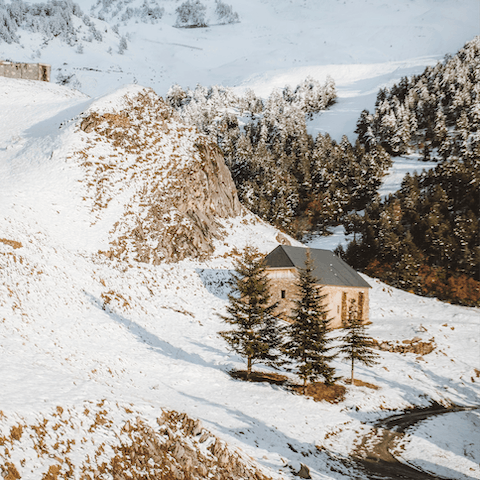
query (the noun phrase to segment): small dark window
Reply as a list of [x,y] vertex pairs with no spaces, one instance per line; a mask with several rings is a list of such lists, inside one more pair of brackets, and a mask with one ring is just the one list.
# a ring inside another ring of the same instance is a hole
[[284,299],[286,298],[286,292],[285,290],[281,290],[281,298]]

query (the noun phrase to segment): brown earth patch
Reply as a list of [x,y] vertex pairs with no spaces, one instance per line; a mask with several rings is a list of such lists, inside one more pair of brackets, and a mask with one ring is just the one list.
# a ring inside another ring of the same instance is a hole
[[19,473],[14,464],[10,463],[11,462],[6,462],[5,466],[1,467],[2,473],[5,480],[18,480],[21,478]]
[[[363,386],[372,389],[377,390],[381,387],[379,387],[377,385],[366,382],[363,381],[358,379],[354,379],[354,386]],[[348,379],[344,381],[346,384],[351,385],[351,379]]]
[[303,394],[314,399],[316,401],[326,401],[330,403],[338,403],[344,400],[346,390],[345,386],[337,384],[332,385],[328,385],[319,382],[315,382],[307,385],[305,388],[301,385],[293,385],[289,387],[289,389],[299,394]]
[[252,371],[249,377],[246,370],[233,370],[228,372],[231,377],[238,380],[262,383],[271,383],[269,384],[284,386],[287,390],[297,394],[304,395],[312,398],[316,401],[326,401],[330,403],[338,403],[344,400],[346,390],[345,386],[337,384],[333,385],[329,385],[319,382],[310,383],[305,387],[302,385],[292,384],[287,376],[276,373]]

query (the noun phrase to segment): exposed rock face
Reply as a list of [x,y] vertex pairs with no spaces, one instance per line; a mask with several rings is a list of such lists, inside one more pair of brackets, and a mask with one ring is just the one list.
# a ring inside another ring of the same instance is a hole
[[124,427],[129,439],[118,447],[112,447],[116,454],[106,471],[113,474],[113,479],[139,479],[174,478],[180,480],[198,480],[210,478],[216,478],[224,480],[267,480],[271,479],[259,470],[255,464],[202,427],[201,422],[190,419],[187,415],[169,411],[165,411],[162,417],[157,420],[160,431],[155,430],[140,420]]
[[426,342],[422,341],[419,337],[415,337],[410,340],[405,340],[401,343],[396,342],[396,343],[384,341],[380,342],[374,341],[374,347],[380,350],[403,354],[408,353],[413,353],[419,355],[425,355],[431,353],[435,348],[435,343],[433,338]]
[[[55,411],[32,423],[24,421],[7,423],[7,416],[0,416],[0,453],[2,460],[0,464],[0,478],[15,480],[27,477],[57,480],[69,478],[127,480],[205,480],[209,479],[228,480],[272,480],[258,463],[238,449],[229,445],[201,425],[201,421],[190,418],[186,414],[164,409],[157,420],[141,417],[128,406],[121,406],[103,401],[97,403],[87,402],[79,408],[64,408],[58,405]],[[78,441],[78,429],[83,429],[81,434],[82,442]]]
[[87,170],[87,180],[95,192],[92,208],[99,210],[107,208],[113,199],[123,196],[129,199],[125,212],[116,225],[111,250],[107,255],[121,258],[127,256],[142,262],[178,261],[187,257],[203,258],[213,252],[212,241],[221,235],[222,228],[218,220],[239,215],[241,208],[235,187],[220,150],[209,138],[198,133],[195,128],[181,123],[170,108],[150,89],[141,89],[134,94],[122,98],[121,108],[111,106],[109,111],[96,111],[95,106],[81,119],[80,128],[87,136],[87,147],[76,154],[82,157],[83,164]]
[[299,471],[296,473],[294,474],[297,476],[304,479],[310,479],[312,478],[310,474],[309,468],[305,465],[301,463],[301,467]]

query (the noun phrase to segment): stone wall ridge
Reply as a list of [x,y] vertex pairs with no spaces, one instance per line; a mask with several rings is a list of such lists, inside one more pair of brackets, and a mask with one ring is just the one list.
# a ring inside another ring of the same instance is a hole
[[50,82],[51,68],[50,64],[40,63],[19,63],[0,60],[0,76],[12,78],[43,81]]

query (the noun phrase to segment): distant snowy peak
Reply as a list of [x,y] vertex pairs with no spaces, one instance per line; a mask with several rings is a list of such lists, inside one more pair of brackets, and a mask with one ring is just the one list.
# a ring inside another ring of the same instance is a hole
[[219,220],[240,215],[241,208],[235,187],[218,146],[191,126],[185,125],[171,108],[150,89],[137,86],[128,86],[93,103],[78,121],[81,146],[73,155],[85,170],[85,183],[88,187],[88,200],[96,222],[102,222],[109,218],[108,224],[114,224],[112,247],[106,256],[157,264],[165,260],[174,261],[189,257],[205,257],[213,252],[213,241],[222,234]]

